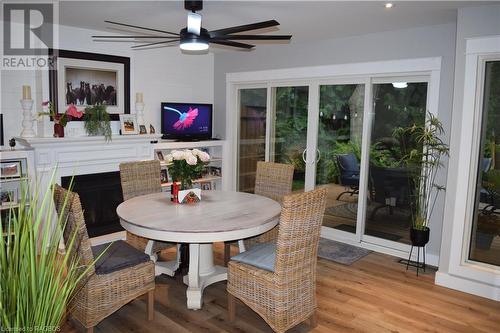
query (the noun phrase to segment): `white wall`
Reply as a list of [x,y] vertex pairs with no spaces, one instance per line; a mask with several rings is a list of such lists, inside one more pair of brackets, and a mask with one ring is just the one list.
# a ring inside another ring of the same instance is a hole
[[[442,57],[442,64],[439,105],[439,117],[442,121],[448,138],[450,133],[453,90],[453,71],[455,52],[455,36],[456,28],[455,24],[440,25],[364,35],[346,38],[299,44],[281,45],[260,45],[252,52],[244,52],[230,51],[216,54],[214,68],[215,86],[216,133],[223,136],[225,133],[226,73],[259,70],[348,63],[352,63],[426,57]],[[427,249],[429,256],[434,256],[432,261],[437,262],[437,257],[440,249],[444,196],[440,196],[431,223],[431,240]],[[446,181],[446,168],[441,171],[438,181],[443,185]]]
[[[201,55],[192,55],[182,54],[177,47],[161,48],[137,51],[131,50],[129,43],[107,42],[93,42],[91,38],[92,34],[102,34],[102,32],[65,26],[61,26],[59,30],[59,48],[61,49],[126,56],[131,58],[131,82],[130,87],[131,113],[135,113],[134,106],[136,92],[143,92],[145,105],[145,120],[147,124],[151,123],[160,132],[160,101],[184,101],[206,103],[213,103],[213,54]],[[33,98],[35,102],[36,112],[41,111],[41,102],[48,99],[48,91],[47,74],[34,71],[9,70],[1,72],[1,95],[0,99],[1,111],[4,115],[4,134],[6,140],[20,134],[22,116],[20,107],[21,89],[22,85],[31,85]],[[79,122],[72,122],[67,126],[84,126]],[[113,129],[118,129],[118,122],[114,122]],[[50,127],[45,134],[50,135]]]
[[[449,200],[447,197],[444,218],[441,254],[438,274],[448,274],[450,261],[450,252],[452,240],[452,231],[454,224],[460,223],[464,223],[464,219],[454,219],[455,204],[453,195],[456,191],[458,173],[458,166],[460,162],[458,158],[458,152],[461,148],[462,133],[460,132],[462,125],[462,112],[464,88],[466,39],[470,38],[479,37],[483,37],[500,34],[500,5],[494,6],[484,6],[465,8],[459,9],[457,20],[457,32],[456,55],[454,84],[453,113],[451,138],[450,165],[448,172],[447,191],[450,195]],[[464,286],[473,285],[465,280],[457,284]],[[499,281],[491,284],[500,287]],[[480,288],[476,286],[473,288]]]

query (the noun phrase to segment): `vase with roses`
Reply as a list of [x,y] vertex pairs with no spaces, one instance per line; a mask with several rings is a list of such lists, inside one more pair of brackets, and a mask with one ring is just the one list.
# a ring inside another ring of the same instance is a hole
[[74,104],[70,104],[67,109],[65,113],[60,113],[56,112],[53,103],[49,101],[41,103],[44,111],[39,113],[39,116],[51,116],[54,122],[54,132],[53,137],[64,137],[64,128],[67,124],[73,118],[80,118],[83,116],[83,112],[77,110],[76,106]]
[[169,172],[172,176],[173,180],[180,183],[180,189],[183,190],[191,189],[193,180],[200,178],[204,167],[207,165],[210,160],[209,154],[203,151],[196,149],[190,150],[175,150],[166,156],[166,160],[169,166],[168,167]]

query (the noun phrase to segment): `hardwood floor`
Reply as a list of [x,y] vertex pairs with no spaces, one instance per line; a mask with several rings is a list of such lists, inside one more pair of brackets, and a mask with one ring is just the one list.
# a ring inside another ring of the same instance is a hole
[[[417,278],[413,270],[405,271],[405,267],[398,263],[396,258],[382,254],[372,253],[350,266],[341,265],[322,259],[318,259],[318,276],[317,283],[318,309],[317,313],[318,325],[313,331],[305,322],[288,332],[456,332],[500,332],[500,303],[434,285],[434,271],[428,271]],[[247,307],[238,302],[236,308],[236,321],[232,323],[228,322],[225,281],[208,287],[204,294],[204,304],[202,310],[195,311],[187,310],[185,293],[186,287],[179,278],[175,279],[165,276],[156,278],[155,305],[155,317],[153,321],[147,322],[147,302],[146,297],[131,302],[103,321],[95,328],[95,332],[235,332],[272,332],[269,326],[256,314]],[[218,263],[223,261],[223,245],[217,243],[215,256]],[[80,332],[73,323],[69,323],[63,328],[63,332]],[[165,253],[164,256],[171,256],[171,253]]]

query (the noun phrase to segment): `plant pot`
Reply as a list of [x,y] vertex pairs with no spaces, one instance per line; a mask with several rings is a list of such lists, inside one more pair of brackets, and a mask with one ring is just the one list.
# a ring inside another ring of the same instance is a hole
[[423,229],[416,229],[412,227],[410,230],[410,236],[411,242],[413,246],[422,247],[424,246],[429,242],[430,230],[427,226]]
[[54,124],[54,132],[53,136],[56,137],[60,137],[60,138],[64,137],[64,127],[60,124],[56,122]]

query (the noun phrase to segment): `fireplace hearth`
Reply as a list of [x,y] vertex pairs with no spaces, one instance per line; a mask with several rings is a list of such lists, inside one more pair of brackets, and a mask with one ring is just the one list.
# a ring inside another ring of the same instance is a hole
[[[94,237],[124,230],[119,223],[119,218],[116,213],[116,208],[123,200],[119,172],[105,172],[107,173],[87,174],[74,176],[73,183],[73,191],[79,194],[83,210],[89,237]],[[72,177],[61,177],[62,187],[69,188]]]

